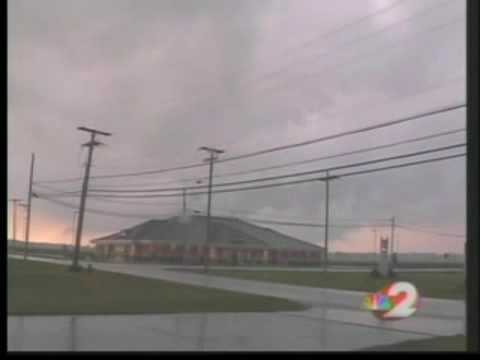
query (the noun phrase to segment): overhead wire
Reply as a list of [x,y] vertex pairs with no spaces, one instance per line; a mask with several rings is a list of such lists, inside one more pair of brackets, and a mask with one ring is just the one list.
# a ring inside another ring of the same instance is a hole
[[[244,175],[254,173],[302,165],[319,161],[352,155],[360,154],[382,149],[413,143],[455,134],[465,132],[466,128],[459,128],[450,130],[419,137],[399,141],[387,144],[364,148],[346,152],[323,156],[305,160],[293,161],[277,165],[257,168],[241,171],[232,172],[214,175],[213,178],[218,178],[229,177],[239,175]],[[202,177],[182,178],[176,180],[162,181],[153,183],[131,184],[126,184],[129,186],[146,186],[184,182],[188,182],[206,180],[210,177],[207,176],[200,176]],[[125,184],[108,184],[109,188],[125,186]],[[104,187],[106,184],[102,184]]]
[[[110,211],[98,209],[90,208],[86,208],[84,212],[114,217],[134,218],[138,218],[142,219],[155,217],[161,215],[170,216],[176,212],[149,214],[139,214],[121,213]],[[79,207],[74,204],[69,203],[62,201],[57,200],[46,196],[39,196],[39,198],[52,203],[65,207],[73,209],[77,209]]]
[[342,24],[342,25],[326,32],[320,34],[298,46],[293,47],[284,52],[287,54],[298,54],[298,51],[310,47],[314,43],[320,40],[324,40],[333,36],[334,35],[342,32],[346,29],[353,26],[363,22],[369,19],[376,17],[381,14],[388,12],[397,7],[401,4],[405,2],[405,0],[398,0],[393,2],[389,5],[380,9],[367,14],[349,23]]
[[359,128],[352,130],[346,131],[331,135],[325,136],[319,138],[292,144],[274,147],[245,154],[217,160],[216,162],[219,163],[235,160],[243,159],[255,156],[262,155],[273,152],[285,150],[308,145],[329,140],[337,139],[341,137],[348,136],[380,129],[427,117],[444,113],[460,109],[466,107],[466,103],[462,103],[433,110],[410,116],[400,118],[395,120]]
[[[239,217],[239,219],[251,222],[275,225],[306,227],[325,227],[325,225],[320,223],[297,222],[255,218],[245,217]],[[85,212],[115,217],[140,218],[152,218],[157,216],[160,214],[132,214],[120,213],[111,211],[87,208]],[[336,228],[348,228],[369,227],[373,226],[370,224],[329,224],[329,227]],[[61,206],[69,208],[76,208],[75,205],[60,201],[44,197],[40,198]],[[232,216],[221,212],[216,212],[214,216],[229,217]],[[175,216],[175,213],[162,214],[168,216]],[[387,226],[386,224],[377,224],[376,227]]]
[[419,232],[433,235],[437,236],[448,237],[460,238],[464,238],[467,236],[460,234],[445,233],[441,232],[431,231],[421,229],[411,226],[399,224],[396,224],[397,227],[413,232]]
[[[369,165],[381,162],[396,160],[410,157],[423,155],[457,148],[466,146],[466,143],[459,143],[457,144],[451,145],[403,154],[354,163],[309,171],[300,172],[273,176],[225,183],[212,184],[213,188],[228,186],[268,181],[301,176],[310,175],[324,172],[344,169],[354,167]],[[173,188],[138,189],[132,189],[128,190],[122,189],[94,189],[88,190],[92,193],[140,193],[178,191],[185,189],[190,190],[203,189],[208,188],[208,185],[199,185],[180,188],[177,187]]]
[[[265,219],[245,217],[240,218],[251,222],[283,226],[307,227],[324,228],[326,224],[307,222],[300,222],[282,221]],[[329,227],[342,228],[351,228],[370,227],[374,225],[370,224],[329,224]],[[376,224],[374,226],[379,227],[388,227],[388,224]]]
[[[245,170],[215,175],[213,178],[232,177],[230,176],[242,175],[284,168],[312,163],[324,160],[332,159],[351,155],[355,155],[398,146],[432,139],[465,132],[466,128],[458,128],[456,129],[450,130],[419,137],[399,141],[387,144],[363,148],[351,151],[339,153],[303,160],[289,162],[282,164]],[[209,177],[198,177],[194,178],[186,178],[165,182],[159,182],[162,184],[197,181],[205,180]],[[44,188],[52,191],[61,192],[66,190],[59,190],[43,184],[35,184],[36,187]],[[159,185],[156,183],[148,183],[146,184],[138,184],[137,186]],[[108,184],[109,188],[112,188],[112,185]]]
[[[216,163],[220,163],[252,157],[274,152],[290,149],[339,138],[371,131],[405,123],[411,121],[456,110],[467,107],[465,103],[460,103],[462,104],[453,105],[405,117],[390,121],[368,126],[358,128],[353,130],[345,131],[330,135],[302,142],[269,148],[231,157],[216,160]],[[204,166],[209,165],[206,163],[198,163],[189,165],[163,169],[119,174],[93,176],[90,178],[111,178],[137,176],[151,174],[163,173],[182,169]],[[73,181],[77,181],[78,177],[74,179],[67,179],[40,181],[36,181],[35,184]]]
[[[396,23],[391,24],[385,28],[381,29],[384,33],[386,28],[392,27],[408,20],[409,22],[413,18],[417,17],[417,16],[427,12],[429,12],[424,10],[430,10],[439,7],[437,3],[436,6],[433,6],[416,13]],[[444,23],[440,25],[427,29],[427,30],[431,31],[441,29],[453,24],[464,18],[462,17],[450,22]],[[254,85],[259,84],[263,77],[269,78],[268,74],[264,74],[264,75],[259,77],[255,77]],[[370,54],[378,57],[378,49]],[[355,56],[352,60],[358,65],[358,61],[355,61]],[[341,64],[344,65],[349,64],[351,61],[346,61],[348,62]],[[275,86],[273,90],[278,90],[279,86]],[[251,93],[254,92],[255,88],[250,90]],[[371,33],[370,35],[377,33],[378,31]],[[271,88],[266,90],[272,90],[272,88]],[[418,35],[413,34],[417,37]],[[217,95],[210,97],[214,97],[213,98]],[[447,2],[449,1],[445,1],[445,3]]]
[[[458,133],[466,130],[464,129],[456,129],[458,130],[449,131],[441,133],[393,143],[385,145],[370,147],[342,153],[305,160],[279,165],[269,167],[265,167],[244,171],[235,172],[216,176],[219,177],[224,177],[236,175],[242,175],[269,170],[288,167],[293,164],[296,165],[304,164],[341,157],[349,155],[359,154],[400,145],[407,144],[450,134]],[[209,185],[203,185],[199,186],[191,186],[171,188],[165,188],[161,189],[155,188],[145,189],[112,189],[92,188],[92,192],[146,192],[169,191],[177,191],[183,189],[189,190],[196,189],[207,188]],[[232,182],[224,184],[214,184],[211,186],[224,186],[244,183],[241,181],[239,182]],[[444,147],[440,150],[450,149],[450,147]],[[336,170],[336,168],[330,168],[327,170]],[[433,149],[433,152],[438,151],[437,149]],[[463,146],[466,144],[462,144],[459,146]],[[244,180],[248,182],[252,180]],[[270,179],[275,177],[265,178]]]
[[[207,165],[203,163],[195,164],[164,169],[131,173],[120,174],[104,175],[100,175],[91,178],[106,178],[119,177],[136,176],[153,174],[158,173],[171,171],[184,170]],[[291,148],[287,146],[288,147],[281,147],[273,149],[260,151],[252,154],[247,154],[241,155],[234,157],[219,160],[218,162],[222,162],[234,160],[264,154],[269,152],[276,151],[286,148]],[[44,182],[42,183],[49,182],[51,183],[54,182],[77,181],[82,179],[80,178],[73,178],[69,179],[51,180],[41,181],[37,183]],[[313,142],[307,142],[304,144],[300,144],[296,146],[308,145]]]
[[[285,87],[290,82],[294,80],[297,81],[303,81],[315,78],[332,70],[351,63],[358,65],[372,57],[378,58],[380,54],[384,55],[387,53],[380,51],[384,48],[391,48],[391,44],[385,44],[363,54],[362,61],[354,61],[358,56],[353,57],[344,62],[340,62],[336,61],[335,63],[321,67],[318,70],[308,73],[290,74],[290,79],[285,79],[278,81],[277,85],[272,86],[268,88],[260,89],[264,92],[276,91]],[[445,29],[452,25],[460,23],[464,20],[464,15],[451,21],[439,24],[429,28],[427,33]],[[418,40],[419,34],[413,34],[408,36]],[[409,42],[406,42],[407,46],[411,46]]]
[[[398,6],[398,5],[405,0],[399,0],[394,3],[364,16],[359,19],[355,19],[354,21],[350,23],[344,24],[339,27],[322,34],[317,37],[309,42],[313,42],[330,37],[336,33],[338,33],[349,27],[358,23],[374,17],[384,12],[387,12]],[[253,85],[257,85],[262,79],[262,77],[271,77],[271,74],[267,73],[256,77],[250,81],[247,81]],[[174,111],[178,111],[178,107],[183,110],[185,105],[183,102],[182,103],[178,103],[169,110],[170,112]],[[201,98],[201,102],[205,102],[211,99],[216,98],[217,94],[213,94],[206,97]],[[307,44],[303,44],[300,48],[305,48]],[[204,91],[204,87],[197,90],[203,89]],[[278,57],[283,57],[282,55]]]
[[[369,39],[379,34],[387,33],[387,30],[394,28],[401,24],[407,23],[417,18],[430,14],[432,9],[439,9],[441,4],[446,3],[452,3],[447,0],[440,3],[440,4],[436,2],[435,5],[431,6],[425,8],[420,11],[414,13],[401,20],[388,24],[385,26],[367,33],[366,35],[342,42],[333,46],[334,48],[343,47],[351,48],[352,45],[360,43],[367,39]],[[304,61],[307,59],[313,59],[317,62],[319,58],[327,56],[331,54],[330,52],[324,52],[319,54],[318,53],[310,54],[306,56],[300,57],[296,60]],[[269,77],[280,74],[296,63],[292,62],[287,65],[281,68],[274,71],[268,73],[263,76],[265,77]]]
[[[397,160],[411,157],[424,155],[453,149],[466,146],[466,142],[457,144],[419,151],[398,155],[359,162],[309,171],[286,174],[260,178],[224,183],[214,184],[211,186],[215,188],[219,187],[230,186],[275,180],[310,175],[332,171],[364,166],[383,162]],[[152,193],[178,191],[181,190],[183,195],[183,189],[193,190],[204,189],[209,186],[201,185],[203,186],[196,186],[177,188],[168,188],[146,189],[137,190],[105,189],[90,189],[89,192],[94,193],[100,193],[100,196],[106,196],[101,193]],[[49,194],[53,196],[65,197],[79,196],[79,191],[73,192],[66,192],[55,194]],[[189,195],[203,194],[198,192],[190,192]],[[159,195],[154,194],[150,197],[155,197]],[[142,197],[140,194],[135,197]],[[99,196],[98,194],[90,197]]]
[[[434,158],[389,166],[347,173],[342,173],[335,176],[345,177],[381,171],[385,170],[389,170],[428,163],[431,163],[455,158],[464,157],[467,153],[460,153],[451,155]],[[212,194],[234,192],[252,190],[278,187],[282,186],[306,183],[311,182],[325,180],[325,178],[314,177],[316,178],[312,178],[293,181],[246,187],[242,187],[230,189],[216,190],[212,190]],[[92,197],[117,198],[145,198],[178,197],[183,195],[180,193],[171,194],[129,195],[92,195]],[[208,192],[194,192],[189,195],[197,195],[208,194]]]

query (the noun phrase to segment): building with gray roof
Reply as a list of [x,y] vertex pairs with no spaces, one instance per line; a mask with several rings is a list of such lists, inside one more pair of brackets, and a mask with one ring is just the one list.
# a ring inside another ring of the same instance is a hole
[[104,260],[125,261],[151,261],[193,264],[201,264],[207,256],[210,264],[280,264],[284,265],[293,264],[305,265],[310,264],[318,264],[322,261],[323,248],[267,228],[261,227],[236,218],[211,216],[211,239],[206,243],[206,216],[200,215],[189,215],[160,220],[151,220],[107,236],[95,239],[91,241],[95,246],[97,257]]

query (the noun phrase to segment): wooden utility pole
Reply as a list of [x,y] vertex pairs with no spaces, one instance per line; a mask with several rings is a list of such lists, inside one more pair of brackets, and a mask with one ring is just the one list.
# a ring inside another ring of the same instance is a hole
[[88,156],[83,182],[78,216],[78,220],[74,253],[72,266],[71,269],[73,271],[79,271],[80,269],[78,263],[80,248],[83,225],[84,215],[86,200],[88,189],[88,183],[90,175],[90,171],[94,147],[99,145],[103,145],[102,143],[95,141],[96,135],[111,136],[111,134],[93,129],[82,127],[76,128],[81,131],[89,132],[91,137],[89,142],[82,145],[89,148]]
[[330,189],[329,184],[330,180],[338,179],[340,176],[330,176],[328,169],[326,172],[326,176],[323,178],[317,179],[325,182],[325,192],[326,196],[325,203],[325,226],[324,241],[325,245],[324,254],[324,271],[327,271],[328,267],[328,251],[329,229],[329,205]]
[[395,223],[395,217],[394,215],[391,219],[391,227],[390,246],[391,262],[392,268],[395,259],[394,258],[394,254],[395,250],[394,245],[394,241]]
[[[27,211],[28,209],[28,204],[20,203],[17,205],[19,206]],[[26,244],[26,218],[25,216],[24,229],[24,241]]]
[[182,213],[185,218],[186,214],[186,190],[184,187],[182,190],[182,205],[183,203],[182,209]]
[[72,245],[71,243],[72,249],[72,253],[75,245],[75,230],[76,218],[78,214],[78,210],[74,210],[73,214],[72,229]]
[[27,212],[25,235],[24,260],[25,259],[27,259],[28,255],[29,247],[30,233],[31,213],[31,209],[33,194],[32,189],[33,183],[35,155],[33,152],[31,155],[31,160],[30,173],[28,193]]
[[16,241],[16,224],[17,208],[17,204],[22,200],[18,198],[13,198],[8,201],[12,202],[13,209],[12,218],[12,240],[15,241]]
[[208,272],[209,249],[208,245],[210,240],[211,232],[210,228],[211,208],[212,183],[213,171],[213,162],[217,159],[219,154],[224,153],[224,150],[206,147],[202,147],[198,149],[209,152],[209,157],[203,161],[209,161],[209,172],[208,195],[207,213],[206,230],[206,234],[205,245],[207,253],[204,259],[204,268],[205,272]]

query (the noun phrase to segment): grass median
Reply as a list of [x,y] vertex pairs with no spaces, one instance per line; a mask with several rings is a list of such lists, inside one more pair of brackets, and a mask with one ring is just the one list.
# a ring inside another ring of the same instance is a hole
[[[373,292],[379,290],[391,282],[391,280],[372,277],[368,272],[324,272],[320,271],[256,270],[209,269],[209,274],[214,275],[242,279],[295,285],[357,291]],[[398,273],[395,281],[406,281],[414,284],[417,288],[421,296],[426,297],[461,300],[465,298],[465,281],[463,272],[410,272],[406,273]],[[202,273],[204,270],[194,270],[177,268],[172,270]]]
[[173,313],[232,312],[265,312],[305,310],[306,306],[296,302],[273,297],[252,295],[223,290],[180,284],[172,282],[144,278],[95,270],[91,272],[84,271],[75,273],[68,271],[66,266],[55,264],[9,258],[8,263],[8,283],[7,294],[9,315],[65,315],[122,314]]

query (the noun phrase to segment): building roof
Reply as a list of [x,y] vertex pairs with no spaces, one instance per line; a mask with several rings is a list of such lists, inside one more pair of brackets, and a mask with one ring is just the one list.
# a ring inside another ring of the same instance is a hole
[[[318,246],[292,237],[270,229],[258,226],[236,218],[211,216],[211,223],[212,243],[234,246],[245,247],[287,249],[314,251],[323,249]],[[150,220],[132,227],[110,235],[92,240],[92,243],[101,242],[107,240],[130,240],[134,242],[143,240],[173,242],[189,245],[196,244],[201,245],[205,243],[206,225],[206,216],[202,215],[193,215],[185,218],[181,217],[173,217],[168,219],[158,220]]]

